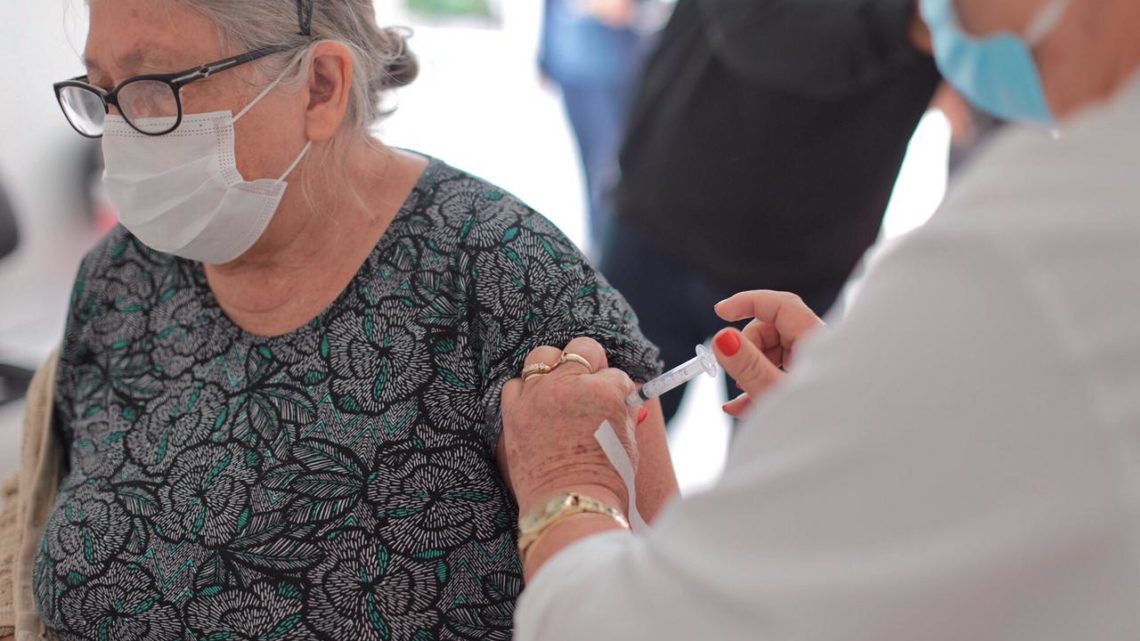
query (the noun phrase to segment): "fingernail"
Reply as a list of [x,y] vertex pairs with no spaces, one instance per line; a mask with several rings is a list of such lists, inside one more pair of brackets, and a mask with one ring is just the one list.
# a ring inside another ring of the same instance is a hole
[[649,414],[648,408],[644,407],[639,408],[637,418],[637,424],[641,424],[648,418]]
[[736,332],[730,329],[725,329],[715,339],[716,346],[723,354],[729,357],[735,356],[739,352],[741,345],[740,339]]

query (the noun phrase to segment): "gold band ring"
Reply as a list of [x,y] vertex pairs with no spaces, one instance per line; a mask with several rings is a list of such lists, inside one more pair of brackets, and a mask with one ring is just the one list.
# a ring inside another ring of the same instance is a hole
[[539,362],[526,367],[522,370],[521,375],[524,383],[537,376],[542,376],[550,373],[555,368],[545,363]]
[[571,362],[584,366],[588,373],[593,373],[593,368],[590,362],[582,356],[574,353],[564,352],[559,361],[559,365]]

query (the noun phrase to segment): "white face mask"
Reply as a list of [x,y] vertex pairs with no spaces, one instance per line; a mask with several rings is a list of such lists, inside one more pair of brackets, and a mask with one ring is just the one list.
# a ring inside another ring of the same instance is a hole
[[285,180],[302,161],[311,147],[310,141],[280,179],[245,181],[236,166],[234,124],[278,85],[284,73],[235,116],[229,111],[184,116],[177,130],[162,136],[147,136],[135,130],[120,116],[107,116],[102,143],[106,170],[104,178],[108,196],[118,213],[123,226],[145,244],[158,251],[209,264],[224,264],[241,256],[261,237],[275,213],[288,186]]

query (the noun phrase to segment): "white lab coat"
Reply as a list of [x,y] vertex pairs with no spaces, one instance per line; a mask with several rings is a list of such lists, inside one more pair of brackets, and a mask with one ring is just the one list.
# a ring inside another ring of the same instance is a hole
[[617,532],[587,539],[551,559],[524,593],[516,617],[519,641],[639,641],[754,639],[761,641],[1134,641],[1140,638],[1140,82],[1109,105],[1075,119],[1057,141],[1040,132],[1016,131],[1001,139],[974,167],[932,222],[876,260],[849,315],[804,347],[792,375],[741,427],[722,482],[711,491],[672,504],[645,539]]

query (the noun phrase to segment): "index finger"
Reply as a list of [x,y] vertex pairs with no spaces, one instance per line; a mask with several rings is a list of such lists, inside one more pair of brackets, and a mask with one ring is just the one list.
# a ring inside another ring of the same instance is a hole
[[794,336],[823,324],[822,320],[795,294],[765,290],[755,290],[737,294],[717,304],[714,309],[721,318],[730,322],[734,322],[752,318],[775,325],[782,335],[790,335]]

